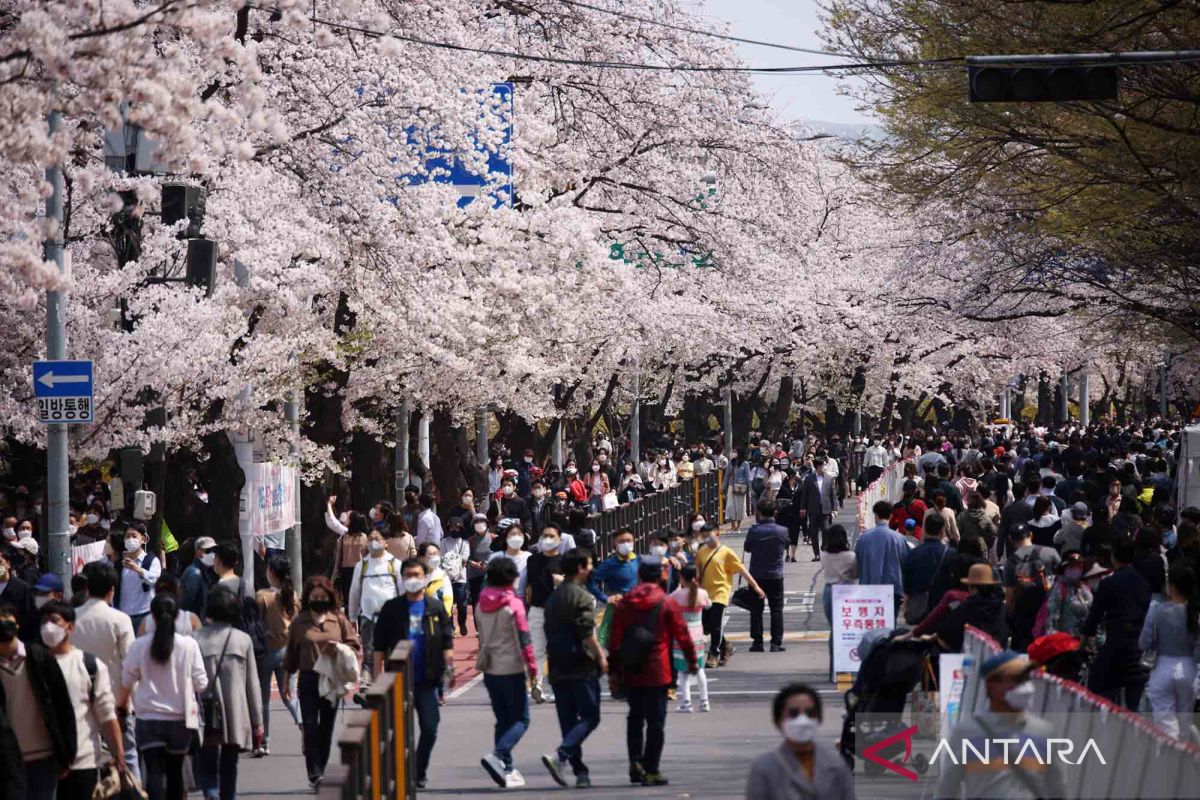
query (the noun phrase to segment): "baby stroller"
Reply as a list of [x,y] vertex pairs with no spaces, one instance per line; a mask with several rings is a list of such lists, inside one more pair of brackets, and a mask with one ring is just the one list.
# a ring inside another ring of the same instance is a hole
[[[846,712],[840,743],[840,752],[853,771],[855,757],[859,752],[910,727],[901,720],[909,694],[928,672],[925,663],[934,649],[933,642],[894,638],[899,631],[869,633],[858,646],[862,664],[852,687],[845,697]],[[907,744],[902,740],[877,752],[879,756],[888,759],[903,758]],[[918,754],[910,766],[922,775],[929,766],[924,754]],[[867,776],[882,773],[883,767],[873,761],[863,760]],[[858,715],[872,715],[869,721],[860,719]]]

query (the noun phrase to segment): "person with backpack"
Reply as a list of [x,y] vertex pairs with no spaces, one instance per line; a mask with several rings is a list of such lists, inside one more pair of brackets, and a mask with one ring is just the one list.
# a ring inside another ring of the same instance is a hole
[[630,781],[645,786],[666,786],[669,780],[660,773],[660,760],[665,741],[665,727],[669,689],[673,681],[672,644],[677,642],[689,674],[697,674],[699,664],[695,647],[682,610],[677,602],[666,595],[662,588],[663,568],[661,562],[640,563],[638,570],[639,583],[624,596],[614,615],[608,640],[610,683],[618,694],[623,692],[629,707],[626,732]]
[[240,604],[240,621],[237,625],[238,629],[247,634],[251,639],[256,660],[263,663],[267,658],[267,637],[266,628],[257,601],[249,590],[247,580],[236,571],[240,557],[240,550],[232,541],[227,540],[219,543],[214,549],[215,556],[213,569],[218,578],[213,588],[224,587],[232,591]]
[[373,674],[372,646],[374,626],[379,613],[385,603],[403,593],[401,573],[398,560],[387,551],[385,536],[381,530],[373,530],[368,536],[368,555],[355,565],[351,580],[348,601],[349,619],[357,624],[364,651],[363,669],[365,681],[369,682]]
[[596,634],[595,621],[596,598],[586,589],[594,561],[589,550],[572,548],[561,560],[562,581],[547,600],[544,613],[549,677],[562,738],[556,752],[542,756],[542,761],[556,782],[565,787],[567,782],[563,774],[564,765],[569,764],[573,770],[576,788],[589,788],[591,784],[588,768],[582,759],[582,744],[600,722],[600,695],[599,676],[609,671],[607,657]]
[[202,720],[202,745],[196,760],[196,777],[206,800],[236,800],[239,755],[260,745],[263,739],[263,709],[257,664],[250,636],[236,628],[241,619],[241,602],[226,586],[218,586],[211,591],[206,603],[207,624],[194,636],[200,648],[209,682],[208,698],[201,701],[213,712]]
[[76,620],[75,609],[68,603],[58,600],[46,603],[40,610],[40,633],[42,642],[54,657],[62,674],[74,713],[77,748],[66,775],[59,778],[56,797],[60,800],[91,800],[103,757],[100,745],[102,735],[117,771],[123,772],[127,769],[124,759],[122,733],[108,671],[95,657],[75,647],[71,640]]
[[922,536],[922,526],[929,507],[917,496],[918,486],[915,480],[910,479],[905,481],[902,487],[902,497],[893,507],[889,518],[888,525],[894,531],[904,531],[906,521],[912,519],[916,521],[916,525],[913,534],[919,540]]
[[153,588],[162,571],[161,563],[154,555],[146,552],[146,546],[148,539],[145,526],[140,523],[132,523],[125,529],[120,583],[118,587],[118,609],[129,616],[135,631],[139,629],[142,621],[150,613],[150,605],[155,595]]
[[[283,664],[290,626],[299,610],[298,598],[291,577],[291,561],[285,556],[272,556],[268,561],[267,575],[269,587],[258,591],[256,599],[267,633],[267,654],[264,662],[257,662],[263,710],[263,738],[255,753],[255,757],[269,756],[271,680],[273,676],[281,694],[285,679]],[[294,697],[284,705],[298,727],[301,721],[298,705]]]
[[533,686],[540,685],[540,678],[522,598],[515,591],[514,586],[520,575],[516,563],[510,558],[497,558],[488,563],[487,586],[482,592],[478,609],[479,645],[476,667],[483,675],[495,719],[494,748],[480,759],[482,767],[501,788],[517,788],[526,785],[523,776],[514,766],[512,752],[528,728],[530,720],[529,699],[526,690],[526,677]]
[[1009,529],[1008,553],[1004,574],[1005,600],[1012,636],[1012,648],[1023,653],[1034,638],[1033,632],[1038,615],[1053,583],[1053,575],[1061,560],[1057,551],[1050,547],[1033,544],[1031,529],[1022,523]]

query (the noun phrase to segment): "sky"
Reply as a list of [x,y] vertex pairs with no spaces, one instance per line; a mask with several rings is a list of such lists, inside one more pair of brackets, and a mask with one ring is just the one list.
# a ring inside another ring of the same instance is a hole
[[[804,47],[823,48],[817,33],[820,27],[816,0],[696,0],[685,5],[715,23],[728,23],[730,35]],[[825,122],[852,125],[873,124],[872,117],[856,110],[854,99],[837,94],[838,79],[818,73],[810,76],[794,75],[752,75],[758,91],[786,118],[812,122]],[[795,66],[836,61],[820,56],[738,43],[736,46],[742,59],[749,65],[770,67]]]

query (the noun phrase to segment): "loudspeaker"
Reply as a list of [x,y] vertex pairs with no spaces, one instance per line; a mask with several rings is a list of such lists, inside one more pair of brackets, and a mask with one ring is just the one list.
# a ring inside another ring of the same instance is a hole
[[188,239],[185,280],[188,285],[206,287],[206,296],[211,297],[214,289],[216,273],[217,246],[215,241],[204,238]]

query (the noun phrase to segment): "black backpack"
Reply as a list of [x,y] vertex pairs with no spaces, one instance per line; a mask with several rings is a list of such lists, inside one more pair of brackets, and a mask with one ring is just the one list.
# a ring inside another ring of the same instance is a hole
[[245,578],[239,580],[238,591],[241,611],[239,629],[250,636],[253,646],[256,661],[260,664],[265,663],[267,648],[266,643],[267,635],[265,626],[256,598],[245,596]]
[[1051,584],[1047,574],[1045,563],[1041,557],[1041,547],[1034,545],[1030,552],[1014,560],[1014,581],[1016,592],[1014,611],[1018,616],[1033,618],[1039,611],[1046,598]]
[[617,655],[621,670],[626,673],[635,673],[643,671],[648,665],[651,654],[657,641],[658,622],[665,599],[644,615],[641,620],[630,625],[625,632]]

